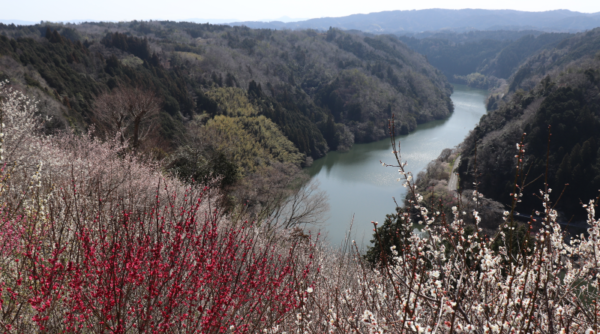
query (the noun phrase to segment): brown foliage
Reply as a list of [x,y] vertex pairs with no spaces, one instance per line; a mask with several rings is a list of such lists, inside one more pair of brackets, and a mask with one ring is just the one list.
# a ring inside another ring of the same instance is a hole
[[101,132],[107,137],[119,136],[121,141],[130,140],[133,148],[137,149],[140,145],[157,127],[157,118],[162,105],[162,99],[155,94],[154,92],[137,87],[117,87],[110,92],[99,95],[94,102],[93,119]]

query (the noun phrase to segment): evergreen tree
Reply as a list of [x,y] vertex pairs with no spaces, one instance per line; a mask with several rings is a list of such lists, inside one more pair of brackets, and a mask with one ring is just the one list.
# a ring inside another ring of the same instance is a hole
[[338,143],[336,132],[335,124],[332,115],[329,115],[327,119],[326,125],[323,132],[323,135],[327,142],[330,148],[330,149],[334,150],[337,149]]

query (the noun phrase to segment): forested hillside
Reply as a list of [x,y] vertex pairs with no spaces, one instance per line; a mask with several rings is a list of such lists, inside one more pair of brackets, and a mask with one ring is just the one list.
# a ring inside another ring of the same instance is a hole
[[468,84],[472,86],[483,88],[491,88],[499,84],[499,79],[508,79],[528,57],[545,49],[550,49],[571,35],[566,33],[543,33],[539,31],[474,31],[460,34],[454,33],[420,34],[415,37],[403,36],[398,37],[411,48],[427,57],[431,64],[442,71],[451,81]]
[[[274,195],[273,190],[288,194],[292,180],[302,176],[297,171],[329,151],[349,149],[355,142],[369,142],[387,137],[387,121],[393,114],[402,133],[413,131],[417,124],[446,117],[454,110],[450,99],[451,87],[443,75],[418,54],[392,36],[365,36],[332,29],[325,33],[313,31],[274,31],[204,24],[134,21],[122,23],[91,23],[68,25],[46,23],[34,26],[0,25],[0,79],[36,98],[40,113],[50,117],[44,124],[47,133],[70,129],[79,134],[91,130],[104,140],[116,136],[130,143],[132,149],[163,162],[166,170],[185,180],[207,181],[219,178],[221,186],[235,201],[256,202],[257,207],[275,207],[266,202],[287,196]],[[269,197],[256,193],[262,183]]]
[[[215,90],[225,87],[242,88],[235,92],[249,98],[256,111],[274,121],[303,154],[317,158],[338,146],[349,147],[353,144],[352,135],[358,143],[385,137],[385,120],[393,113],[407,132],[413,130],[418,123],[446,117],[452,110],[449,94],[451,89],[443,77],[420,56],[392,37],[382,36],[374,38],[332,30],[325,34],[312,31],[288,32],[169,22],[135,22],[116,24],[94,23],[68,26],[0,27],[4,36],[0,51],[5,57],[1,75],[31,87],[40,86],[74,112],[71,116],[79,119],[80,125],[92,123],[90,115],[94,98],[101,92],[122,85],[141,85],[156,90],[164,99],[162,131],[169,139],[176,134],[174,128],[195,114],[207,113],[212,117],[223,112],[215,98]],[[15,62],[24,69],[17,70],[6,62]]]
[[[600,154],[599,150],[600,108],[600,52],[600,28],[566,39],[554,48],[542,52],[529,58],[512,77],[504,99],[497,103],[498,109],[483,117],[478,125],[465,140],[462,147],[460,170],[462,187],[471,188],[475,181],[479,182],[479,188],[485,195],[505,203],[510,201],[509,194],[514,192],[516,143],[520,141],[523,134],[526,153],[525,162],[526,179],[518,181],[528,186],[524,193],[528,195],[542,188],[548,165],[548,183],[558,194],[568,185],[558,205],[570,218],[573,214],[584,214],[580,208],[580,202],[597,196],[600,188]],[[537,200],[534,196],[524,196],[521,210],[530,209]],[[551,132],[548,161],[546,155],[549,132]],[[475,179],[475,167],[479,171]]]
[[600,30],[599,28],[575,35],[558,43],[555,47],[546,49],[529,58],[520,66],[511,79],[509,91],[512,92],[518,89],[530,90],[543,78],[549,74],[553,75],[557,75],[567,67],[575,68],[579,65],[594,57],[600,49]]

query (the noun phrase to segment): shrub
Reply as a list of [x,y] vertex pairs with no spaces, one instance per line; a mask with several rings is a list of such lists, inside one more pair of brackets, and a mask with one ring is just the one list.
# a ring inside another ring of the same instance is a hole
[[[305,307],[306,313],[298,315],[301,330],[312,333],[385,333],[434,333],[438,332],[479,333],[596,333],[598,329],[598,278],[596,254],[600,251],[597,237],[600,232],[600,220],[595,219],[595,200],[584,206],[588,212],[589,236],[576,236],[567,243],[551,202],[552,190],[546,186],[540,193],[543,210],[541,228],[534,237],[531,228],[534,217],[524,229],[518,227],[511,218],[522,195],[519,190],[511,196],[513,203],[511,211],[505,212],[505,222],[495,238],[486,238],[481,232],[481,219],[475,209],[472,213],[476,223],[473,227],[466,225],[460,207],[453,207],[451,217],[442,212],[429,212],[422,204],[423,198],[417,191],[410,173],[406,171],[392,136],[393,150],[397,164],[387,165],[398,169],[406,187],[413,196],[409,206],[419,211],[425,226],[420,236],[412,233],[413,223],[410,215],[398,215],[397,229],[389,233],[409,237],[390,249],[391,256],[382,251],[383,261],[373,269],[363,263],[356,247],[350,252],[350,242],[341,253],[317,253],[317,261],[323,268]],[[517,147],[517,170],[522,171],[524,150],[520,143]],[[380,229],[375,229],[375,237],[381,244],[383,236]],[[474,192],[474,202],[479,201],[479,194]]]
[[[398,243],[373,256],[383,260],[373,267],[365,263],[355,243],[348,240],[339,251],[313,242],[311,237],[298,230],[286,231],[267,230],[248,222],[232,221],[220,216],[207,188],[184,187],[177,179],[163,178],[156,168],[129,154],[118,141],[99,142],[90,135],[79,137],[67,135],[50,138],[35,134],[40,124],[33,115],[35,108],[22,94],[2,87],[1,93],[3,164],[0,187],[2,227],[0,261],[0,324],[4,332],[92,332],[97,333],[168,332],[235,333],[438,333],[596,333],[598,329],[598,265],[600,222],[595,216],[596,201],[584,205],[588,215],[589,233],[566,240],[550,199],[558,197],[546,184],[540,192],[542,213],[532,216],[527,226],[517,226],[512,218],[523,193],[518,186],[511,195],[512,208],[504,213],[504,222],[496,236],[488,239],[482,232],[482,220],[476,208],[482,196],[473,191],[475,225],[467,225],[461,206],[452,207],[450,216],[444,210],[428,212],[391,136],[396,164],[388,165],[397,168],[412,197],[408,204],[425,226],[420,235],[413,234],[413,216],[399,212],[388,224],[390,234],[400,236]],[[515,160],[517,173],[523,173],[523,142],[518,144]],[[376,242],[397,243],[376,228]],[[535,219],[540,219],[541,228],[534,234],[532,228]]]
[[47,137],[39,134],[42,124],[35,116],[35,103],[3,84],[0,88],[1,100],[3,164],[0,179],[2,230],[0,234],[0,326],[4,332],[96,332],[101,333],[168,332],[236,333],[255,332],[276,326],[291,311],[299,306],[310,270],[310,261],[299,262],[298,250],[310,253],[309,248],[244,221],[231,221],[221,215],[213,200],[213,193],[207,187],[187,186],[175,179],[163,177],[157,165],[145,162],[130,152],[118,136],[103,143],[90,134],[83,136],[68,134]]

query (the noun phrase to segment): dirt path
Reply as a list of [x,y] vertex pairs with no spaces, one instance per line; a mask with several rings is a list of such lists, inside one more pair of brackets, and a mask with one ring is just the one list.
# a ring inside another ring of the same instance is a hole
[[458,156],[455,161],[449,180],[448,185],[448,189],[451,191],[456,191],[457,189],[458,183],[458,179],[457,170],[460,164],[460,156]]

